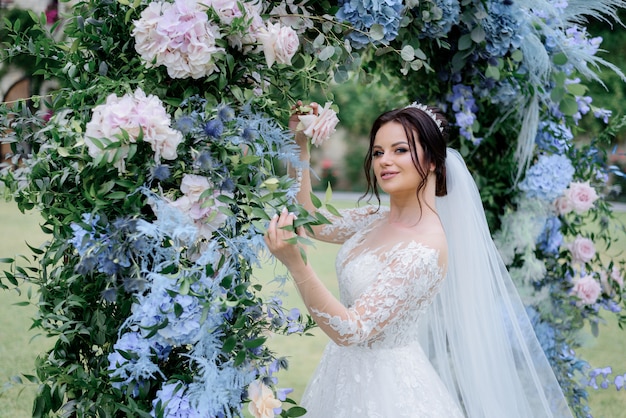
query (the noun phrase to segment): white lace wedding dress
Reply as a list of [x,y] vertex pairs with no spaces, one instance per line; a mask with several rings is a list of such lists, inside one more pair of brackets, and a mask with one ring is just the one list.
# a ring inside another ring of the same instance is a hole
[[382,207],[377,214],[371,214],[371,207],[343,211],[341,218],[327,215],[334,223],[325,227],[322,234],[324,240],[343,244],[336,261],[341,301],[346,309],[332,312],[314,309],[312,314],[317,321],[326,321],[335,334],[335,341],[328,344],[318,367],[303,396],[302,405],[308,410],[306,417],[318,418],[462,417],[463,413],[442,382],[418,343],[417,321],[436,295],[443,280],[444,272],[438,262],[438,252],[413,240],[395,242],[367,239],[374,226],[388,215],[388,210]]

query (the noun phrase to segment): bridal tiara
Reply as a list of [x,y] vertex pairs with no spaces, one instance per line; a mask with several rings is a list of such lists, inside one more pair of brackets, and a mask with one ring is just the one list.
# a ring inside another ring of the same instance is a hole
[[405,109],[410,108],[415,108],[420,110],[427,114],[437,125],[437,126],[441,133],[443,133],[442,121],[436,117],[435,113],[430,110],[426,105],[419,103],[416,101],[405,107]]

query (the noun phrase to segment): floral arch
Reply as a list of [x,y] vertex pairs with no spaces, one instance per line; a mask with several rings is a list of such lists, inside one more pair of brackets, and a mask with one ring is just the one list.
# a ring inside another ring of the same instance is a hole
[[[577,416],[586,416],[585,388],[600,372],[586,373],[584,360],[575,357],[576,333],[586,321],[597,325],[600,309],[620,312],[625,262],[603,260],[595,248],[608,247],[615,238],[611,209],[603,197],[608,171],[603,151],[622,120],[612,121],[610,110],[594,108],[585,84],[603,67],[622,73],[598,55],[601,40],[590,37],[585,28],[586,17],[616,21],[616,11],[626,5],[622,0],[422,0],[277,1],[193,0],[76,1],[70,13],[50,27],[43,16],[31,15],[35,25],[25,30],[16,22],[4,22],[10,41],[2,57],[8,62],[26,56],[35,60],[37,75],[60,83],[54,92],[2,107],[3,141],[11,144],[14,164],[5,164],[1,179],[20,210],[39,210],[49,243],[32,251],[38,262],[29,270],[14,266],[4,273],[0,287],[18,286],[23,279],[38,286],[40,301],[35,323],[46,334],[57,337],[57,343],[37,366],[40,389],[34,406],[39,415],[239,416],[247,403],[255,416],[301,416],[303,409],[290,404],[273,376],[285,361],[265,345],[267,332],[302,333],[312,326],[310,319],[262,297],[253,271],[263,259],[263,227],[275,209],[287,205],[298,214],[302,226],[322,221],[292,204],[297,184],[281,170],[283,162],[298,165],[296,147],[285,125],[291,105],[316,89],[332,99],[333,86],[355,77],[367,83],[388,83],[394,95],[407,103],[415,99],[442,107],[456,127],[454,144],[474,168],[502,255],[523,292],[531,295],[528,308],[539,336]],[[599,117],[609,128],[588,144],[573,143],[580,119]],[[625,377],[603,375],[606,382],[621,388]],[[599,219],[600,230],[589,235],[587,226]]]

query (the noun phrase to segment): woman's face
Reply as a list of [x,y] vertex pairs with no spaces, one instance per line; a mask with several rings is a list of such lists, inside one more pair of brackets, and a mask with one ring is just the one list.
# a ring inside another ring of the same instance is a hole
[[[391,121],[381,126],[376,134],[372,150],[372,167],[377,181],[383,191],[389,194],[400,193],[410,193],[414,195],[419,185],[422,181],[422,176],[418,171],[414,164],[409,146],[409,139],[406,135],[403,127],[400,123]],[[417,139],[415,145],[419,161],[423,161],[423,149]]]

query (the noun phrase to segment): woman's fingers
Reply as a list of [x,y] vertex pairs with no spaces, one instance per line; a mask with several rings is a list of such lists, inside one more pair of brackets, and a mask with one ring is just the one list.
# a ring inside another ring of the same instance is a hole
[[272,248],[278,248],[283,245],[292,245],[287,243],[284,241],[294,236],[294,232],[285,227],[292,226],[296,216],[292,213],[289,213],[285,207],[279,214],[275,214],[270,221],[265,238],[267,244]]

